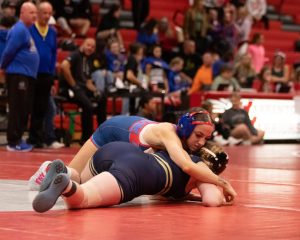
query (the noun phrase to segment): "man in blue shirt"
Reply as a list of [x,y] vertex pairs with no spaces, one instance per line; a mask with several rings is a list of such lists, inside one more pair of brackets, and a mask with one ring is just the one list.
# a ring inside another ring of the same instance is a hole
[[53,83],[55,70],[57,45],[56,32],[52,27],[48,25],[49,20],[52,15],[52,7],[50,3],[46,2],[42,2],[36,7],[38,8],[37,21],[29,28],[31,36],[34,40],[40,59],[38,70],[37,78],[34,83],[33,94],[33,102],[30,126],[29,137],[28,142],[36,147],[43,147],[44,138],[43,135],[43,124],[48,105],[50,94],[51,87]]
[[3,52],[0,64],[0,69],[4,69],[7,84],[8,96],[8,103],[9,109],[8,120],[7,139],[8,143],[7,148],[8,151],[28,151],[32,150],[32,146],[26,143],[22,140],[22,136],[26,128],[28,119],[29,111],[31,106],[32,86],[34,80],[37,74],[39,63],[39,57],[33,40],[28,29],[36,20],[37,12],[35,5],[30,2],[25,2],[21,8],[19,21],[16,23],[8,33],[6,46]]

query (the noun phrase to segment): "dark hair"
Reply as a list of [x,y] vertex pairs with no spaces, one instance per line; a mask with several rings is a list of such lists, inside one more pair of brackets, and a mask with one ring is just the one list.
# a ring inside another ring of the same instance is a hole
[[16,22],[16,18],[12,16],[7,16],[2,18],[1,17],[0,24],[0,25],[6,28],[11,28]]
[[270,70],[270,67],[268,66],[264,66],[261,70],[259,74],[258,75],[259,80],[263,81],[263,82],[267,81],[264,79],[264,75],[267,70]]
[[149,53],[150,56],[154,56],[154,52],[153,54],[155,48],[159,48],[162,49],[162,46],[158,44],[155,44],[151,46]]
[[113,16],[115,12],[121,9],[121,6],[118,4],[112,4],[108,11],[106,15]]
[[130,52],[132,55],[137,54],[140,49],[144,49],[145,48],[143,44],[139,43],[132,43],[129,47]]
[[1,7],[2,9],[10,7],[15,8],[16,7],[16,3],[8,0],[4,0],[1,5]]
[[142,96],[139,102],[139,106],[140,108],[144,108],[146,104],[147,104],[154,98],[153,95],[150,94],[146,94]]
[[158,23],[158,21],[156,19],[152,18],[148,20],[142,28],[142,32],[143,31],[149,35],[151,35],[153,32],[155,27]]
[[256,44],[261,37],[263,35],[260,33],[255,33],[252,38],[251,42],[252,44]]

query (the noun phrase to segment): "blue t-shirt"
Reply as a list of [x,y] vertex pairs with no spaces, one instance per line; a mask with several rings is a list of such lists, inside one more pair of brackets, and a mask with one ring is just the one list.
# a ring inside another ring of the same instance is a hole
[[39,64],[39,57],[33,38],[32,38],[28,29],[22,21],[18,21],[8,32],[7,40],[5,48],[3,52],[0,64],[0,68],[5,69],[6,73],[13,74],[20,74],[31,77],[36,78],[38,70]]
[[126,60],[124,55],[122,54],[116,55],[111,52],[112,51],[107,50],[106,49],[105,54],[107,61],[107,67],[109,71],[116,73],[114,72],[124,71],[125,61]]

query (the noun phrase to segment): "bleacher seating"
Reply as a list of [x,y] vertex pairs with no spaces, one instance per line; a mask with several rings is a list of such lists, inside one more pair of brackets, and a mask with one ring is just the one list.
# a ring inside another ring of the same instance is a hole
[[[252,33],[259,32],[265,36],[265,42],[266,56],[271,60],[273,57],[275,51],[279,50],[285,52],[287,56],[287,64],[293,64],[296,62],[300,62],[300,53],[294,51],[294,47],[295,41],[299,40],[300,36],[298,32],[290,32],[282,30],[282,22],[279,20],[271,20],[269,24],[271,29],[265,30],[262,23],[259,22],[253,25]],[[154,17],[158,19],[166,16],[172,24],[175,11],[181,11],[179,25],[182,25],[183,21],[183,14],[188,6],[188,0],[173,1],[165,0],[150,0],[150,9],[149,18]],[[274,6],[275,12],[283,14],[288,14],[292,16],[295,22],[300,24],[300,9],[299,0],[267,0],[268,4]],[[100,18],[99,15],[101,5],[98,3],[93,3],[92,5],[93,21],[92,26],[88,32],[86,37],[95,37],[96,29],[97,24]],[[136,41],[137,33],[135,29],[121,29],[120,31],[123,37],[124,44],[127,51],[130,44]],[[58,50],[57,61],[57,68],[59,72],[59,66],[62,60],[66,58],[69,52],[67,51]],[[131,11],[131,0],[123,0],[122,2],[124,10]],[[110,98],[107,103],[107,114],[113,114],[113,103]],[[116,100],[116,114],[121,112],[122,99],[120,98]],[[64,124],[69,128],[73,121],[80,123],[80,116],[76,115],[73,120],[69,120]],[[83,38],[76,38],[75,41],[76,45],[81,45]],[[70,105],[70,109],[68,109],[68,105],[66,105],[66,110],[73,109],[74,106]],[[75,130],[79,130],[76,128],[81,125],[77,124]],[[55,122],[59,122],[57,118]]]

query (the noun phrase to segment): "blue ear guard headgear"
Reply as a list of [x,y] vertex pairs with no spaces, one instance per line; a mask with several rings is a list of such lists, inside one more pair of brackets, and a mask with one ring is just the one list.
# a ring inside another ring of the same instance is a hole
[[202,121],[196,120],[195,116],[198,114],[204,114],[208,115],[208,119],[210,119],[209,113],[205,111],[201,111],[199,112],[187,113],[182,116],[179,120],[178,124],[177,125],[177,133],[180,138],[187,138],[190,136],[194,129],[196,125],[208,125],[213,126],[213,123],[210,121]]

